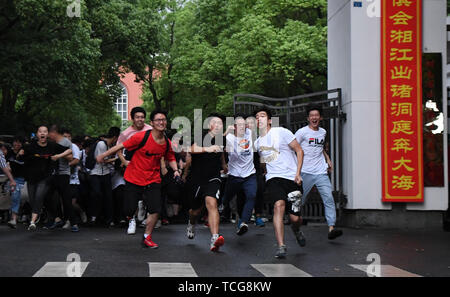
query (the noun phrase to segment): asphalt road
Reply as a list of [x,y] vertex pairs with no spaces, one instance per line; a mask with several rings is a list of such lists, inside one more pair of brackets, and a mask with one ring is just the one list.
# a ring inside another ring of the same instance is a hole
[[[242,236],[235,235],[235,226],[231,224],[221,224],[221,233],[225,239],[225,244],[217,254],[209,251],[210,234],[206,227],[198,225],[195,239],[188,240],[185,233],[186,225],[180,224],[164,226],[154,232],[153,239],[161,246],[157,249],[145,249],[140,246],[143,230],[138,228],[135,236],[127,235],[124,228],[81,228],[79,234],[60,229],[51,231],[40,229],[34,232],[27,231],[23,224],[14,231],[5,225],[0,225],[0,277],[10,276],[29,277],[34,276],[51,262],[66,262],[69,254],[76,253],[79,257],[78,261],[88,264],[82,272],[82,277],[144,277],[155,276],[163,263],[183,263],[188,266],[184,271],[200,277],[253,277],[276,276],[351,277],[368,277],[367,269],[360,270],[350,265],[364,265],[377,264],[376,257],[380,260],[382,276],[450,276],[450,233],[439,230],[405,230],[357,229],[343,228],[344,235],[333,241],[327,240],[327,227],[323,225],[310,225],[302,227],[308,241],[304,248],[298,246],[289,227],[285,227],[288,252],[287,258],[282,260],[274,258],[276,246],[272,223],[267,223],[263,229],[251,225],[249,231]],[[178,270],[163,267],[169,274]],[[149,263],[153,263],[153,275]]]

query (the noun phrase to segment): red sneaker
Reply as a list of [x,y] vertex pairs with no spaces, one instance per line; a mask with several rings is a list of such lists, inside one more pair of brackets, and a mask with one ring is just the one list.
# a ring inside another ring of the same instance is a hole
[[152,241],[151,235],[149,235],[145,238],[144,238],[142,243],[143,247],[147,248],[148,247],[152,248],[156,248],[160,247],[156,243]]
[[220,247],[223,245],[224,245],[224,240],[223,236],[219,236],[217,239],[211,238],[211,246],[210,250],[214,252],[218,252]]

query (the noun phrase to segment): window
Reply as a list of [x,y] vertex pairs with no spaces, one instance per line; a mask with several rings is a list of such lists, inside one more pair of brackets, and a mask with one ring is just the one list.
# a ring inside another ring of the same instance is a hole
[[122,125],[123,127],[127,125],[128,119],[128,94],[126,88],[123,84],[121,84],[122,88],[122,92],[120,96],[116,101],[115,103],[115,107],[116,111],[121,118],[122,120]]

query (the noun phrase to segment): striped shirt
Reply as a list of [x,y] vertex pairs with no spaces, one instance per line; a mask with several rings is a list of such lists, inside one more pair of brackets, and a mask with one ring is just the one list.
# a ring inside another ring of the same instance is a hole
[[2,151],[0,151],[0,168],[6,168],[7,166],[6,160]]

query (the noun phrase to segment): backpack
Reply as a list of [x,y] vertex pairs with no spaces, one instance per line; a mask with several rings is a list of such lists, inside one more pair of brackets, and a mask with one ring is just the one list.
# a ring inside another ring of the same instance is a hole
[[[102,140],[98,140],[89,146],[89,150],[86,156],[85,166],[84,167],[90,170],[92,170],[97,162],[95,156],[95,152],[97,145]],[[105,144],[107,143],[104,140]]]
[[[146,143],[148,139],[151,132],[151,130],[147,130],[145,134],[143,139],[137,148],[131,151],[125,150],[124,156],[126,160],[131,161],[132,158],[135,152],[143,147]],[[166,155],[169,150],[170,143],[166,135],[164,133],[164,137],[166,142],[166,149],[164,155]]]

